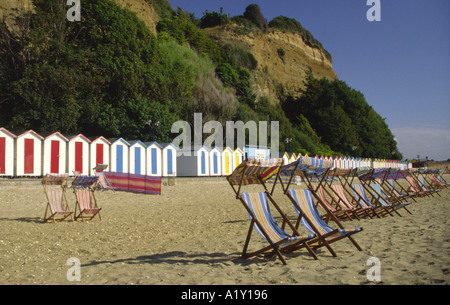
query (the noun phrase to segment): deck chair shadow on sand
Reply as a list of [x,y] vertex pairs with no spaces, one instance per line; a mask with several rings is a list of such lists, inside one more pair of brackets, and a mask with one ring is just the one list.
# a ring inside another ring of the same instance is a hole
[[[44,218],[44,222],[57,221],[62,221],[69,217],[73,220],[73,211],[70,210],[66,196],[66,193],[68,176],[67,174],[57,175],[52,174],[48,174],[43,177],[41,182],[44,188],[44,190],[47,199],[47,203]],[[55,186],[57,187],[50,187]]]
[[[278,175],[279,169],[283,163],[283,159],[272,159],[262,160],[250,159],[240,164],[227,179],[236,195],[245,208],[250,219],[250,225],[247,234],[242,253],[242,258],[248,258],[263,254],[270,256],[277,255],[283,264],[287,264],[283,254],[291,253],[297,250],[305,248],[314,259],[318,259],[316,255],[308,245],[308,241],[314,238],[315,234],[311,234],[302,236],[295,228],[272,197],[274,187],[270,193],[265,184],[268,179],[274,175]],[[255,251],[248,251],[251,238],[254,229],[264,238],[268,245]],[[250,184],[261,184],[264,188],[265,192],[249,193],[241,193],[241,187]],[[276,221],[269,206],[273,206],[281,216],[283,222],[281,226]],[[284,230],[287,225],[292,232],[291,235]]]
[[[301,156],[298,160],[282,168],[282,175],[298,176],[304,181],[308,189],[290,189],[290,182],[285,186],[280,178],[280,180],[284,193],[290,200],[293,205],[298,216],[296,226],[297,229],[300,223],[309,231],[317,236],[307,243],[315,250],[322,247],[326,247],[333,256],[337,256],[330,244],[347,237],[359,251],[363,250],[353,238],[352,235],[362,231],[362,228],[346,229],[332,212],[327,207],[323,202],[319,204],[321,200],[319,195],[316,192],[325,180],[329,178],[327,164],[315,164],[313,158],[309,158],[306,164]],[[328,215],[330,220],[327,224],[317,209],[318,204],[322,207]],[[317,182],[317,186],[313,186],[313,176]],[[337,228],[333,228],[329,223],[333,223]]]
[[94,193],[98,182],[98,176],[76,176],[72,183],[73,190],[76,198],[76,201],[74,215],[75,220],[81,219],[82,221],[87,220],[92,220],[97,214],[101,221],[100,210],[102,209],[98,207],[96,198]]

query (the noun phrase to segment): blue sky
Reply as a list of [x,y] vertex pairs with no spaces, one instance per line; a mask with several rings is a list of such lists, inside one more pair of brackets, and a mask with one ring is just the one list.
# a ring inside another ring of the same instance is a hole
[[351,87],[363,93],[367,101],[385,120],[397,140],[399,149],[406,158],[426,158],[438,160],[450,159],[450,0],[381,0],[381,21],[368,22],[366,15],[372,5],[368,6],[366,0],[348,0],[344,1],[328,0],[221,0],[169,0],[175,10],[179,5],[184,11],[193,12],[197,18],[201,18],[205,10],[218,12],[222,6],[225,14],[233,16],[241,15],[249,4],[258,4],[267,21],[281,15],[296,19],[318,39],[333,57],[333,67],[339,79],[344,81]]

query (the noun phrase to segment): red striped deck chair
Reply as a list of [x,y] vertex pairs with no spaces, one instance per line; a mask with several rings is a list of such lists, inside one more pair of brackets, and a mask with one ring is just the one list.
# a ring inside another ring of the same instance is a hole
[[325,246],[333,256],[337,256],[335,252],[329,245],[344,238],[348,238],[359,251],[363,251],[358,244],[352,237],[352,235],[363,230],[362,228],[345,229],[339,221],[335,217],[334,221],[338,228],[334,229],[323,220],[318,211],[314,202],[314,194],[311,190],[301,189],[289,189],[286,194],[292,203],[298,216],[298,218],[296,226],[298,227],[300,223],[309,231],[317,235],[310,243],[311,248],[314,250]]
[[76,199],[74,215],[75,220],[81,219],[82,221],[87,220],[92,220],[97,214],[101,221],[100,210],[102,209],[98,207],[96,198],[94,193],[98,182],[98,176],[76,176],[72,183],[72,185]]
[[[320,205],[324,204],[328,209],[330,211],[337,217],[340,219],[346,219],[351,220],[353,219],[351,215],[349,215],[353,212],[348,208],[346,206],[340,205],[338,201],[334,200],[334,199],[330,194],[323,186],[319,186],[316,190],[317,194],[318,195],[320,199],[319,203]],[[329,220],[328,214],[326,218],[326,222],[330,221]],[[360,218],[356,215],[352,215],[358,219]]]
[[366,216],[371,217],[376,215],[376,213],[373,213],[373,208],[369,206],[363,201],[350,195],[348,197],[344,188],[341,184],[334,184],[330,187],[333,191],[336,201],[341,205],[346,208],[354,214],[358,218]]
[[[69,217],[73,220],[73,213],[70,209],[67,201],[66,194],[68,174],[58,175],[48,174],[44,176],[41,182],[43,185],[47,200],[47,203],[44,218],[44,222],[57,221],[62,221]],[[51,188],[52,185],[58,188]]]
[[437,187],[441,189],[443,189],[447,187],[448,185],[443,183],[443,182],[438,179],[437,176],[433,175],[431,175],[430,178],[431,182]]
[[406,176],[406,181],[407,181],[409,186],[408,193],[412,193],[420,197],[428,196],[429,194],[429,192],[423,190],[419,185],[416,179],[416,178],[411,175],[410,176]]

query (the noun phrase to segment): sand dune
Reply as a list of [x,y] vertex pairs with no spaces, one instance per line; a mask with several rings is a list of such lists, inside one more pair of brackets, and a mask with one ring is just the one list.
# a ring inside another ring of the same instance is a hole
[[[0,188],[0,284],[234,284],[256,285],[261,284],[289,285],[299,284],[450,284],[449,189],[443,190],[440,197],[420,198],[409,207],[413,214],[402,213],[403,217],[384,217],[380,219],[365,219],[343,223],[347,227],[363,227],[364,231],[354,236],[364,251],[357,251],[349,241],[343,240],[332,245],[339,257],[333,257],[325,250],[318,250],[319,260],[315,260],[304,250],[287,256],[287,265],[283,265],[279,259],[259,257],[245,260],[240,257],[249,223],[245,210],[223,177],[222,179],[177,179],[174,186],[162,185],[162,195],[146,195],[121,192],[97,192],[97,198],[102,209],[102,220],[95,219],[89,222],[79,222],[43,223],[46,200],[40,181],[1,180]],[[380,282],[369,282],[366,274],[371,267],[366,263],[371,256],[380,259]],[[79,258],[81,281],[68,282],[67,272],[73,265],[67,265],[68,258]],[[275,197],[289,216],[294,217],[290,204],[277,188]],[[254,235],[250,246],[256,248],[265,244],[259,235]],[[75,202],[74,195],[69,192],[68,197],[72,209]],[[246,191],[261,190],[259,186],[248,186]]]

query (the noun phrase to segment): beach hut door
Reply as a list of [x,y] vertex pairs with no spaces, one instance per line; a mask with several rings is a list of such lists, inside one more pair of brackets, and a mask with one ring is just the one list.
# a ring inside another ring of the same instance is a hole
[[140,147],[136,147],[135,150],[135,174],[140,174],[141,163],[140,152]]
[[32,174],[34,170],[34,139],[24,139],[24,173],[27,174]]
[[122,173],[123,171],[123,146],[121,145],[117,145],[116,148],[116,169],[118,173]]
[[206,159],[205,152],[202,151],[201,156],[201,174],[206,174]]
[[53,173],[59,173],[59,151],[60,153],[59,141],[56,141],[52,140],[51,143],[51,163],[50,172]]
[[6,138],[2,137],[0,137],[0,174],[5,174],[6,156]]
[[214,169],[213,167],[214,171],[214,174],[217,174],[218,172],[218,158],[217,153],[214,153],[213,156],[213,163]]
[[96,144],[96,167],[99,164],[103,164],[103,144]]
[[169,175],[173,174],[173,162],[172,151],[173,150],[169,149],[167,151],[167,156],[168,162],[167,167],[168,165],[168,171],[167,171]]
[[82,142],[75,142],[75,171],[81,173],[82,173],[83,168],[82,164],[83,144]]
[[225,153],[225,173],[228,174],[230,173],[229,162],[230,162],[229,153]]
[[152,174],[155,175],[157,174],[157,152],[156,148],[152,148],[151,151],[152,170]]

